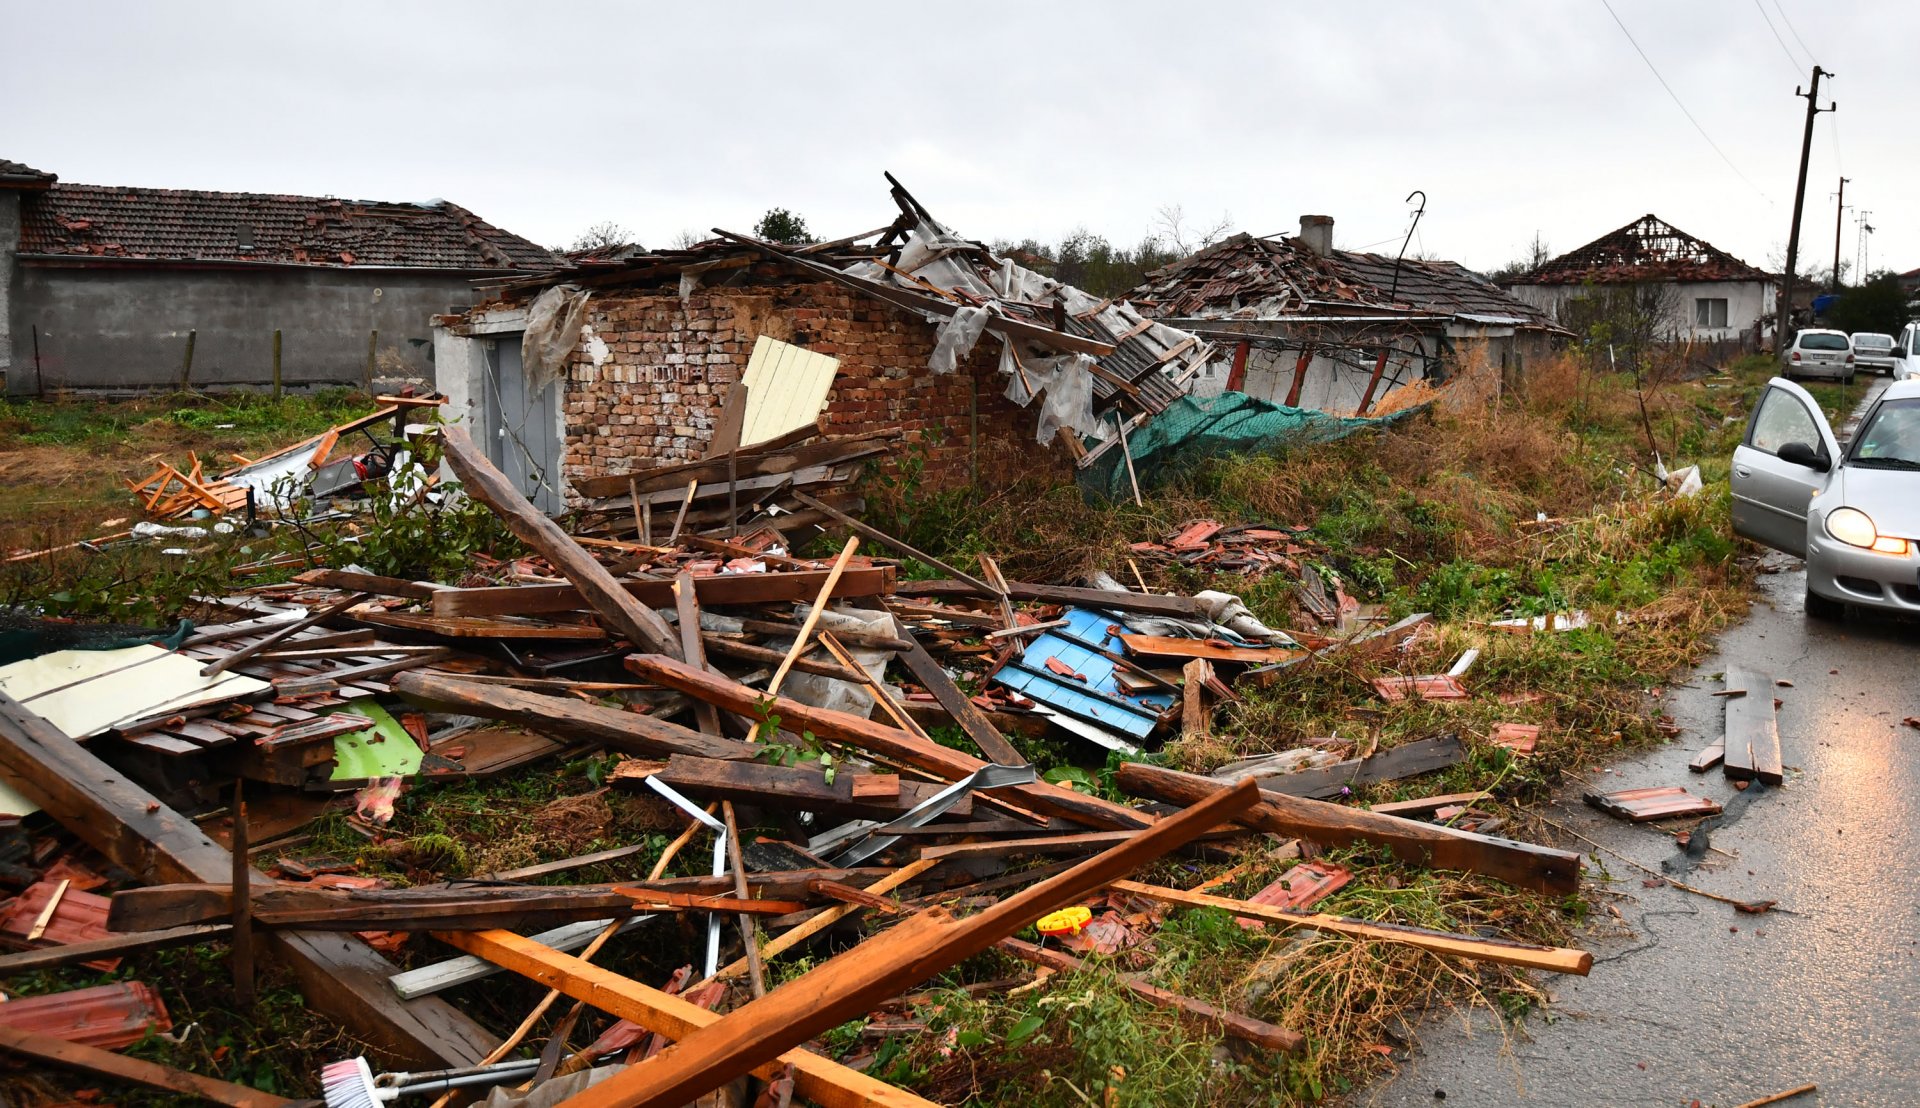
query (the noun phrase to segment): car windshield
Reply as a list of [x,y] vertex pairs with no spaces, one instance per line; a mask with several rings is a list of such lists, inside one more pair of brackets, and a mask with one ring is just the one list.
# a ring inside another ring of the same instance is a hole
[[1855,439],[1849,464],[1865,468],[1902,469],[1920,470],[1920,398],[1886,401],[1878,406]]
[[1849,344],[1846,337],[1836,334],[1815,334],[1801,334],[1799,344],[1803,350],[1840,351],[1849,350]]
[[1882,334],[1854,334],[1851,339],[1856,349],[1866,348],[1880,350],[1888,350],[1892,348],[1894,342],[1890,336]]

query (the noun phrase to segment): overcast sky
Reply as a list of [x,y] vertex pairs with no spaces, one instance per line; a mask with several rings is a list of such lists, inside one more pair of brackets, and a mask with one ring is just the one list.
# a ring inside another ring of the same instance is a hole
[[[1080,225],[1123,243],[1151,231],[1161,208],[1177,204],[1195,227],[1220,221],[1259,234],[1295,230],[1300,213],[1332,214],[1338,246],[1394,252],[1408,223],[1410,189],[1428,196],[1413,250],[1490,270],[1519,256],[1537,229],[1558,254],[1650,212],[1757,265],[1778,264],[1788,232],[1805,102],[1791,95],[1815,61],[1840,75],[1821,90],[1841,105],[1816,123],[1801,254],[1819,266],[1833,257],[1835,178],[1849,175],[1848,204],[1872,211],[1871,269],[1920,267],[1920,230],[1911,206],[1920,158],[1909,124],[1919,88],[1920,3],[1849,0],[1610,0],[1613,9],[1724,158],[1677,107],[1600,0],[1463,3],[726,3],[107,3],[0,0],[10,46],[0,70],[0,154],[84,183],[322,194],[389,200],[449,198],[508,230],[553,246],[608,218],[661,247],[685,229],[748,229],[769,206],[790,207],[825,237],[878,227],[894,214],[881,173],[891,169],[934,214],[971,238],[1055,238]],[[1855,257],[1855,212],[1847,212],[1842,256]]]

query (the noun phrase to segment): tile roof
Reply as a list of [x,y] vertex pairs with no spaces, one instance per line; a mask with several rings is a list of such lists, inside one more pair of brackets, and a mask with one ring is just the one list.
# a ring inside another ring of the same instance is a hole
[[39,170],[16,161],[0,158],[0,187],[24,187],[33,188],[44,187],[53,183],[57,178],[55,174]]
[[67,184],[61,182],[23,204],[20,253],[175,262],[244,262],[343,267],[350,266],[414,267],[449,270],[551,270],[565,265],[553,252],[489,224],[472,213],[446,201],[412,204],[282,195]]
[[1535,270],[1510,280],[1509,284],[1618,284],[1650,281],[1770,281],[1772,275],[1672,226],[1651,213],[1585,245],[1546,262]]
[[1357,315],[1416,312],[1489,321],[1503,318],[1521,326],[1557,329],[1547,315],[1513,297],[1479,275],[1454,262],[1404,259],[1397,263],[1381,255],[1336,250],[1324,257],[1287,238],[1258,238],[1241,233],[1151,273],[1128,297],[1161,319],[1278,320],[1293,316]]

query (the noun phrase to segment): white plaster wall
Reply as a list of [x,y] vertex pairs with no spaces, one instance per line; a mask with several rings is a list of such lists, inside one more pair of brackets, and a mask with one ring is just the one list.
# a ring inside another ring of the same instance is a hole
[[[1674,284],[1675,309],[1666,329],[1674,336],[1699,340],[1734,339],[1762,320],[1771,319],[1776,309],[1776,288],[1768,281],[1730,282],[1683,282]],[[1586,295],[1587,287],[1575,285],[1516,285],[1506,289],[1515,297],[1550,314],[1558,321],[1562,320],[1562,310],[1567,301]],[[1728,325],[1723,328],[1695,326],[1695,299],[1707,297],[1728,299]]]

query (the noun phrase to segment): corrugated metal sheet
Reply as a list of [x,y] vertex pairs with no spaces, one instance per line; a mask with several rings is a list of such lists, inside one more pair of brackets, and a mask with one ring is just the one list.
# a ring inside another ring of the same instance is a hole
[[840,365],[839,360],[761,335],[757,340],[742,381],[749,391],[740,444],[744,447],[759,443],[813,423],[819,415]]
[[1117,664],[1099,651],[1125,656],[1129,652],[1118,636],[1122,629],[1106,613],[1076,608],[1066,611],[1067,628],[1038,635],[1020,657],[995,673],[996,680],[1026,697],[1068,715],[1118,733],[1134,741],[1144,740],[1153,730],[1159,715],[1174,702],[1169,694],[1133,695],[1122,689],[1116,675]]

